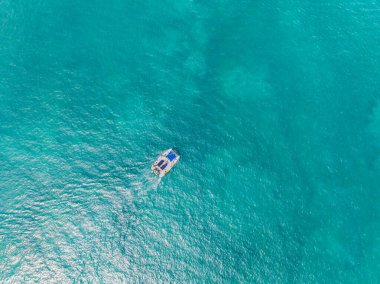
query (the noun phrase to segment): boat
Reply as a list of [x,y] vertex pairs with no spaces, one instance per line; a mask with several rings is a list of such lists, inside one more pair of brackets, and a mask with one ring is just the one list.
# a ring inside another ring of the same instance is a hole
[[160,155],[152,166],[151,168],[154,173],[160,177],[162,177],[166,175],[179,160],[180,159],[180,155],[175,151],[171,148],[167,150],[166,150]]

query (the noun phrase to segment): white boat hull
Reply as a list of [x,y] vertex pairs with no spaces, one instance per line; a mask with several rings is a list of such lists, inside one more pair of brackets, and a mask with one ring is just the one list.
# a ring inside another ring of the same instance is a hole
[[154,173],[160,177],[162,177],[166,175],[174,166],[179,160],[181,156],[172,149],[167,149],[169,150],[164,151],[157,159],[151,168]]

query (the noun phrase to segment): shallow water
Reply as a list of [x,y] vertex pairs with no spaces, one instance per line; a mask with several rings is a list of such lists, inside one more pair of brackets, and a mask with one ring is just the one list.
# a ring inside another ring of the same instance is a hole
[[[380,225],[379,220],[380,158],[380,12],[378,3],[354,0],[343,1],[183,1],[46,1],[2,0],[0,7],[0,283],[53,282],[213,282],[293,283],[297,282],[346,283],[352,282],[373,283],[380,281]],[[181,159],[171,173],[159,181],[150,171],[150,166],[160,152],[173,146],[180,150]]]

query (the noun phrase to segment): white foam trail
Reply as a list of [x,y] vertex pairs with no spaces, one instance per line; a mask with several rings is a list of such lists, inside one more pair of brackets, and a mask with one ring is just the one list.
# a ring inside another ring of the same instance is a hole
[[131,186],[135,189],[136,189],[141,193],[146,192],[152,189],[156,191],[158,187],[161,182],[162,179],[153,174],[150,170],[146,170],[137,178],[131,183]]
[[158,187],[161,181],[161,177],[157,177],[156,175],[152,174],[152,172],[150,171],[148,171],[144,173],[144,180],[145,178],[144,184],[146,189],[152,189],[157,190]]
[[160,177],[157,178],[155,177],[152,184],[152,188],[155,190],[157,190],[158,187],[161,182],[162,178]]

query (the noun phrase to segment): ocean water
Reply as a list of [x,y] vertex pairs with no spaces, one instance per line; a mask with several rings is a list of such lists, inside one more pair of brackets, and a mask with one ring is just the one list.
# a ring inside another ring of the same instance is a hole
[[[360,0],[282,0],[170,0],[52,1],[0,0],[0,283],[200,283],[380,283],[380,2]],[[150,166],[160,152],[174,146],[181,152],[181,161],[160,181],[150,172]]]

